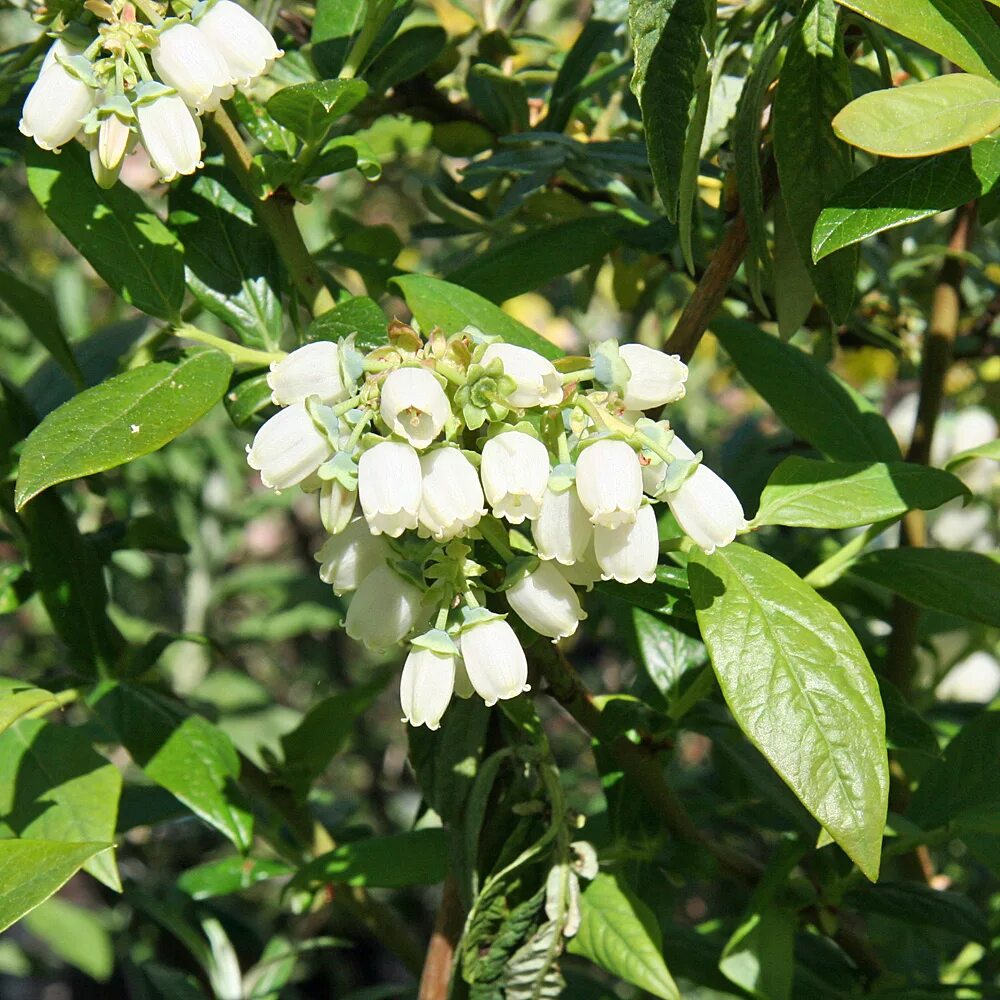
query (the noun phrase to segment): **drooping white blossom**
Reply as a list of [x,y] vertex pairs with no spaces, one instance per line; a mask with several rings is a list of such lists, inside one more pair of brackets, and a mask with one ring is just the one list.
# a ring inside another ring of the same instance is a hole
[[575,486],[559,492],[547,489],[542,499],[540,512],[532,527],[532,532],[539,556],[544,560],[554,560],[566,566],[572,565],[582,558],[592,540],[593,531],[588,512],[579,499]]
[[526,519],[534,520],[539,514],[549,475],[549,459],[547,450],[540,441],[521,431],[507,431],[488,440],[483,448],[480,472],[486,497],[495,515],[506,519],[513,524],[520,524]]
[[653,508],[647,505],[640,508],[633,523],[611,528],[597,525],[594,535],[594,551],[604,579],[613,579],[621,583],[628,584],[637,581],[654,582],[659,549],[656,517]]
[[222,101],[234,96],[233,77],[210,37],[202,30],[189,22],[177,22],[160,31],[156,44],[151,53],[151,60],[158,75],[163,82],[174,89],[187,105],[198,114],[215,111]]
[[420,462],[416,452],[410,445],[403,442],[383,441],[363,453],[358,464],[359,497],[363,512],[373,533],[398,537],[403,531],[416,528],[422,495],[422,478]]
[[282,409],[261,426],[247,450],[247,459],[250,467],[260,472],[262,483],[276,490],[283,490],[300,483],[315,473],[331,454],[332,449],[325,435],[320,432],[303,404],[297,403]]
[[405,438],[410,444],[419,449],[426,448],[441,432],[451,412],[451,404],[437,379],[430,371],[420,368],[400,368],[390,373],[382,384],[380,399],[380,413],[383,420],[393,433]]
[[202,141],[199,123],[181,97],[157,84],[144,83],[137,85],[135,110],[141,141],[154,167],[164,181],[170,181],[178,176],[191,174],[201,166]]
[[383,651],[402,641],[417,624],[421,609],[422,591],[384,563],[370,572],[361,582],[351,600],[345,620],[345,629],[348,635],[373,650]]
[[613,528],[634,522],[642,497],[642,475],[638,457],[630,445],[623,441],[603,439],[583,449],[577,461],[576,470],[576,487],[580,501],[589,513],[591,522],[596,526]]
[[356,590],[364,579],[392,555],[392,550],[383,536],[373,535],[364,517],[356,517],[340,533],[329,537],[314,557],[320,564],[320,580],[331,585],[335,594],[339,595]]
[[321,482],[319,507],[321,522],[328,533],[335,535],[343,530],[351,519],[355,511],[357,500],[357,490],[348,489],[338,479]]
[[603,572],[597,561],[594,549],[594,541],[593,536],[584,553],[579,560],[571,565],[556,564],[558,569],[570,584],[576,587],[584,587],[588,592],[593,589],[594,584],[603,578]]
[[218,0],[197,6],[194,12],[195,24],[210,41],[224,62],[231,80],[241,86],[247,86],[269,71],[274,62],[282,53],[268,29],[243,7],[231,0]]
[[485,512],[483,492],[476,469],[465,455],[457,448],[443,447],[421,455],[422,492],[418,518],[418,526],[439,541],[449,540],[478,523]]
[[317,341],[298,348],[280,360],[272,363],[267,378],[267,382],[272,391],[271,401],[278,406],[304,401],[310,395],[318,396],[322,403],[333,404],[346,400],[350,394],[349,388],[345,385],[341,369],[338,343],[328,341]]
[[405,721],[416,727],[426,725],[429,730],[437,730],[440,726],[440,721],[449,704],[455,688],[457,656],[422,647],[413,647],[405,660],[402,672],[400,688],[400,699]]
[[77,76],[64,67],[59,59],[69,60],[77,53],[58,40],[49,50],[38,78],[31,88],[23,106],[18,130],[28,138],[32,138],[39,147],[46,150],[58,149],[71,140],[81,131],[83,118],[92,110],[96,101],[96,92]]
[[496,617],[466,626],[460,635],[460,649],[471,684],[488,707],[500,700],[508,699],[528,690],[526,656],[511,626],[503,618]]
[[481,360],[482,365],[487,366],[491,361],[499,359],[507,376],[514,380],[516,388],[509,398],[510,403],[517,408],[556,405],[562,400],[563,392],[560,376],[550,361],[534,351],[511,344],[495,343],[488,346]]
[[669,355],[640,344],[625,344],[620,347],[619,354],[629,367],[631,374],[625,389],[624,404],[627,410],[647,410],[680,400],[685,394],[685,386],[688,370],[678,355]]
[[540,634],[553,639],[561,639],[573,634],[586,615],[573,588],[552,562],[542,562],[531,572],[526,574],[504,592],[511,607],[528,626]]

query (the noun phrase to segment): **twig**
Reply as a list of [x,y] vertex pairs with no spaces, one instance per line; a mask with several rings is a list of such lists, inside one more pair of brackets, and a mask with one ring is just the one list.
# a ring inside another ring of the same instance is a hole
[[444,883],[443,894],[432,937],[426,955],[418,993],[418,1000],[446,1000],[449,991],[456,947],[464,925],[464,915],[455,878],[450,873]]

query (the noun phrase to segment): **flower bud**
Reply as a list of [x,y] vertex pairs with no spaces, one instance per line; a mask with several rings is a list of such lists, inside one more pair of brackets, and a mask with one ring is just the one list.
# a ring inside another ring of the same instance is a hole
[[557,493],[547,488],[542,500],[540,512],[532,527],[532,531],[538,554],[542,560],[554,560],[563,565],[572,565],[582,558],[593,536],[593,532],[588,513],[579,500],[575,485],[566,490]]
[[185,103],[198,114],[215,111],[222,101],[233,96],[232,78],[226,63],[218,53],[211,40],[203,31],[189,22],[179,22],[161,31],[151,54],[152,63],[160,79],[175,90]]
[[421,456],[422,492],[418,520],[420,527],[438,541],[446,541],[462,533],[479,522],[485,512],[483,491],[475,468],[462,452],[455,448],[443,447]]
[[332,449],[327,439],[317,428],[303,404],[298,403],[281,410],[264,423],[255,435],[252,445],[247,448],[248,465],[260,472],[263,484],[278,491],[298,484],[317,471],[330,455]]
[[600,526],[595,528],[594,547],[597,561],[601,568],[603,579],[613,579],[621,583],[628,584],[640,579],[648,583],[654,582],[659,552],[658,530],[655,513],[651,505],[639,508],[634,523],[612,528]]
[[392,432],[404,438],[416,448],[422,449],[428,446],[441,431],[451,414],[451,405],[444,391],[433,374],[429,370],[418,368],[400,368],[390,373],[382,384],[380,399],[380,412],[382,419]]
[[321,482],[319,507],[321,523],[329,534],[334,535],[344,530],[346,526],[353,516],[357,501],[357,490],[348,489],[339,481],[335,479]]
[[668,355],[643,345],[634,343],[622,345],[619,350],[620,357],[626,362],[631,373],[624,394],[624,404],[627,410],[646,410],[680,400],[685,394],[685,384],[689,371],[678,355]]
[[455,687],[457,655],[445,654],[429,648],[413,647],[407,657],[403,667],[400,688],[400,699],[405,721],[416,727],[423,725],[433,731],[439,728],[441,719],[450,702]]
[[510,606],[529,627],[540,634],[556,640],[572,635],[576,631],[579,621],[586,617],[576,593],[552,563],[541,562],[535,570],[527,574],[506,590],[505,594]]
[[247,86],[269,71],[274,61],[283,54],[265,26],[241,6],[231,0],[220,0],[210,5],[200,6],[204,13],[196,9],[195,22],[198,28],[208,39],[226,65],[227,74],[231,81],[241,86]]
[[484,367],[496,359],[500,359],[505,374],[515,381],[516,387],[508,399],[515,408],[556,405],[564,398],[560,376],[550,361],[534,351],[511,344],[493,343],[488,346],[480,362]]
[[81,128],[82,119],[94,108],[96,92],[57,61],[56,54],[68,59],[75,54],[58,40],[49,50],[38,78],[27,95],[19,124],[19,131],[28,138],[32,138],[39,147],[46,150],[58,149],[77,135]]
[[[700,463],[676,490],[663,496],[684,533],[709,555],[717,548],[730,544],[747,525],[741,503],[731,488],[715,472]],[[693,458],[693,452],[675,436],[669,447],[672,454],[680,458]]]
[[135,90],[140,99],[136,101],[135,110],[141,140],[154,167],[159,173],[163,181],[169,181],[180,175],[191,174],[202,165],[201,159],[202,143],[199,126],[185,102],[177,94],[163,92],[142,101],[143,91],[149,85],[142,83]]
[[357,517],[350,522],[342,532],[327,539],[315,556],[316,561],[320,563],[319,576],[324,583],[330,584],[337,595],[356,590],[364,579],[392,555],[392,550],[383,536],[373,536],[364,517]]
[[511,698],[529,689],[527,682],[527,661],[523,650],[511,626],[500,617],[474,622],[462,631],[460,639],[461,652],[469,678],[476,692],[489,708],[498,701]]
[[516,524],[538,517],[549,474],[549,457],[546,448],[540,441],[521,431],[508,431],[488,440],[482,450],[481,477],[486,496],[495,515]]
[[421,608],[422,592],[418,587],[403,578],[384,562],[362,580],[349,606],[345,621],[345,628],[348,635],[373,650],[382,651],[400,642],[416,625]]
[[98,156],[103,167],[109,171],[118,171],[127,151],[132,134],[129,125],[116,115],[112,113],[102,121],[98,131],[97,150]]
[[304,401],[309,395],[316,395],[324,404],[334,404],[347,399],[350,393],[344,382],[341,371],[338,344],[330,341],[317,341],[298,348],[280,360],[272,363],[267,378],[267,382],[272,391],[271,401],[276,405],[285,405]]
[[413,448],[403,442],[383,441],[363,453],[360,458],[358,471],[359,497],[364,514],[373,533],[398,537],[405,530],[417,528],[422,493],[420,460]]
[[632,523],[635,519],[642,499],[642,475],[638,457],[630,445],[622,441],[606,439],[598,441],[582,450],[577,461],[576,483],[579,499],[590,515],[590,520],[594,525],[613,528]]

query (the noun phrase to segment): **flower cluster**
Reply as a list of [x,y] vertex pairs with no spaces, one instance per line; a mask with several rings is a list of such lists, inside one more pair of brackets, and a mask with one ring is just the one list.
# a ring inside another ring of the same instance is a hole
[[573,634],[585,616],[578,591],[602,580],[653,582],[660,548],[655,504],[666,503],[689,539],[708,552],[727,544],[747,525],[734,492],[672,432],[668,421],[643,417],[643,412],[683,398],[687,369],[679,359],[637,344],[603,343],[589,358],[563,358],[557,366],[532,350],[502,342],[470,326],[448,338],[436,330],[426,340],[410,327],[394,323],[389,345],[362,356],[351,341],[308,343],[272,365],[268,380],[278,412],[258,430],[247,458],[267,486],[281,491],[297,485],[318,494],[321,518],[330,536],[318,552],[321,577],[339,595],[351,593],[345,624],[348,635],[379,651],[408,640],[410,650],[402,672],[401,701],[408,722],[436,729],[452,695],[478,694],[489,705],[528,690],[526,656],[506,614],[487,609],[487,595],[499,595],[528,628],[555,641]]
[[179,16],[167,16],[167,6],[151,0],[89,0],[87,9],[102,18],[95,37],[77,46],[69,29],[61,33],[45,56],[39,76],[25,100],[19,129],[43,149],[56,150],[75,139],[90,150],[93,176],[104,188],[115,184],[126,154],[141,142],[164,182],[202,166],[202,114],[214,111],[240,87],[247,87],[264,75],[281,53],[266,27],[234,0],[201,0],[191,9],[174,0]]

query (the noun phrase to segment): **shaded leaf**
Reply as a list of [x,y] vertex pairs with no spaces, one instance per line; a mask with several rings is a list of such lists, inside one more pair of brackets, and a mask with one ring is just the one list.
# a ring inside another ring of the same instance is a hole
[[793,913],[777,906],[769,906],[752,914],[740,925],[726,944],[719,962],[719,968],[729,981],[742,988],[759,1000],[787,1000],[791,993],[794,969],[794,942],[796,923]]
[[111,977],[114,967],[114,951],[111,935],[102,922],[100,913],[71,903],[61,897],[52,897],[26,916],[25,925],[34,935],[42,939],[57,956],[98,982],[105,982]]
[[914,882],[883,882],[876,886],[861,886],[850,891],[844,901],[864,913],[871,913],[893,918],[908,926],[925,926],[957,935],[965,939],[988,945],[991,937],[985,918],[969,898],[958,893],[937,889]]
[[368,91],[367,85],[361,80],[342,80],[333,79],[297,84],[282,88],[268,100],[266,107],[268,114],[279,124],[289,129],[307,143],[319,143],[337,119],[345,115],[364,99]]
[[177,887],[194,899],[199,900],[234,894],[265,880],[289,874],[295,869],[280,860],[234,856],[206,863],[183,872],[177,880]]
[[323,313],[310,323],[304,334],[304,343],[316,340],[340,340],[352,334],[356,335],[355,344],[359,350],[366,351],[388,344],[386,316],[376,302],[366,296],[356,296],[338,303],[334,308]]

